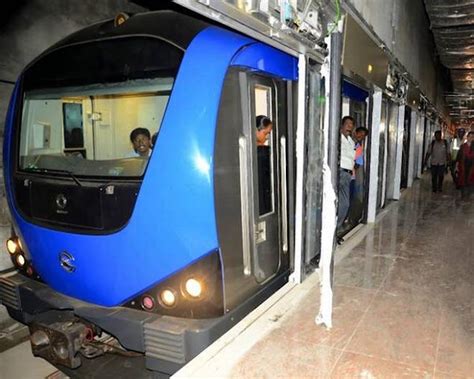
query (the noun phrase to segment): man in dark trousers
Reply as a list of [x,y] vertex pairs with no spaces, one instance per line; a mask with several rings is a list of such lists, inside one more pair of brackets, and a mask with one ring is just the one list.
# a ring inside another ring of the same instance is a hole
[[442,138],[441,131],[435,131],[435,140],[431,144],[426,156],[426,163],[431,156],[431,159],[432,189],[433,193],[442,192],[442,186],[447,165],[450,161],[450,153],[448,147],[447,141]]
[[346,218],[350,204],[350,185],[352,178],[354,168],[355,152],[355,144],[352,136],[355,120],[350,116],[345,116],[342,120],[342,124],[340,130],[341,135],[340,146],[340,157],[339,180],[338,206],[337,237],[338,244],[342,244],[343,240],[339,234],[343,223]]

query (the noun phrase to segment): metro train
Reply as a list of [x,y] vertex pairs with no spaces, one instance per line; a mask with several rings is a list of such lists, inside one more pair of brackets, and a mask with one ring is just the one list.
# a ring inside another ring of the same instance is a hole
[[[116,372],[118,376],[171,375],[288,281],[293,251],[294,185],[294,142],[292,113],[296,105],[297,59],[268,45],[196,17],[171,10],[160,10],[98,23],[74,33],[51,47],[25,68],[15,86],[7,116],[3,151],[5,183],[14,228],[6,246],[18,272],[0,280],[0,300],[13,318],[29,326],[32,352],[74,376],[82,367],[97,376]],[[158,134],[150,156],[133,156],[129,135],[137,126]],[[266,144],[266,167],[261,166],[256,139],[256,118],[263,114],[274,124]]]

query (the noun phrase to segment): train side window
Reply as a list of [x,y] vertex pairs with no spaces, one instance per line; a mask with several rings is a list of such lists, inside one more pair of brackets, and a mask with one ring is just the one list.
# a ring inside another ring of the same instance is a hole
[[254,86],[254,97],[255,101],[254,108],[255,112],[254,117],[255,123],[257,151],[258,196],[259,200],[258,205],[259,216],[268,214],[274,212],[274,200],[273,185],[274,181],[273,174],[273,154],[274,147],[273,138],[272,101],[273,92],[271,87],[258,84]]

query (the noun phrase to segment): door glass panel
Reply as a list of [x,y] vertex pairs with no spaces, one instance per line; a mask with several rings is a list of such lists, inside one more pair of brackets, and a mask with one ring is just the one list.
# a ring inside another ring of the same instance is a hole
[[269,116],[271,109],[270,101],[271,97],[271,88],[263,86],[255,86],[255,109],[257,115],[264,115]]
[[387,146],[388,144],[387,153],[387,169],[386,192],[386,200],[391,200],[394,196],[394,186],[393,184],[395,180],[395,165],[396,159],[397,141],[398,119],[398,111],[399,105],[393,102],[389,103],[388,117],[388,121]]
[[306,149],[307,158],[305,165],[305,182],[306,201],[305,218],[306,223],[305,244],[305,264],[309,264],[313,258],[320,255],[320,245],[322,218],[322,189],[323,180],[322,176],[323,158],[323,122],[324,98],[321,98],[321,94],[325,95],[324,81],[321,80],[319,72],[314,69],[309,70],[308,93],[310,101],[308,101],[308,126],[306,131],[307,151]]
[[409,153],[410,134],[411,124],[411,108],[407,106],[405,107],[404,122],[404,128],[402,148],[402,160],[401,177],[401,181],[400,188],[407,188],[408,182],[408,175]]
[[255,90],[256,136],[257,146],[257,165],[258,187],[258,215],[261,216],[274,212],[273,173],[273,122],[271,118],[272,113],[271,104],[271,88],[266,86],[256,85]]

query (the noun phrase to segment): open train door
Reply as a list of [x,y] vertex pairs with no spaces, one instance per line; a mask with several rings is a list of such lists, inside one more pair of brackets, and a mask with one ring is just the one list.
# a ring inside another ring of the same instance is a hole
[[305,104],[306,110],[305,144],[306,146],[304,160],[304,181],[303,185],[304,195],[304,210],[303,265],[305,274],[311,272],[320,260],[321,254],[322,203],[323,179],[323,174],[322,170],[324,157],[324,135],[323,131],[324,123],[324,108],[325,82],[321,76],[321,65],[309,58],[306,67],[306,91],[307,91]]
[[[293,277],[295,282],[301,282],[308,273],[314,268],[315,260],[319,261],[320,291],[320,310],[316,318],[316,324],[323,324],[328,328],[332,328],[332,297],[333,255],[336,224],[336,200],[338,172],[340,101],[340,71],[333,72],[329,70],[331,60],[341,60],[341,36],[338,32],[336,37],[331,37],[331,43],[334,47],[334,55],[322,65],[300,55],[299,64],[298,105],[298,120],[296,142],[297,174],[296,187],[295,269]],[[330,150],[330,146],[336,146]]]

